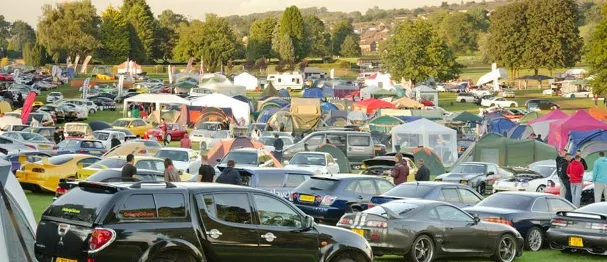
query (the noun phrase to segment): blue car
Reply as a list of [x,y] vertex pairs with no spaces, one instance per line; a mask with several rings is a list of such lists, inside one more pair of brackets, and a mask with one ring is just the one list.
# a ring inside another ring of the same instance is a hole
[[394,185],[382,177],[376,177],[365,175],[339,174],[328,176],[315,176],[304,182],[292,191],[293,193],[290,199],[300,210],[313,217],[319,222],[332,223],[336,223],[346,212],[361,211],[352,209],[360,202],[368,202],[373,196],[380,195],[392,189]]
[[107,152],[102,142],[97,140],[85,139],[66,139],[58,144],[59,149],[57,151],[57,155],[66,154],[87,154],[95,156],[101,156]]
[[20,170],[21,165],[19,161],[19,156],[21,155],[25,155],[28,162],[33,163],[39,161],[43,157],[52,157],[49,154],[37,151],[23,151],[25,152],[16,153],[12,153],[6,156],[4,156],[4,159],[11,162],[11,170],[14,174],[19,168]]
[[411,198],[440,201],[449,203],[460,208],[473,206],[485,199],[473,189],[467,185],[438,182],[407,182],[399,185],[381,195],[372,197],[369,203],[365,204],[366,203],[361,204],[361,209],[364,209],[383,204],[394,200]]

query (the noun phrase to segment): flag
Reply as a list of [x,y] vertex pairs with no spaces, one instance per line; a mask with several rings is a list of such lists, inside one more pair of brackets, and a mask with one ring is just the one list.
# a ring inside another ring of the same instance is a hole
[[201,55],[200,68],[200,74],[204,74],[204,65],[203,58]]
[[194,62],[194,57],[191,57],[188,62],[185,72],[185,73],[189,73],[191,71],[193,62]]
[[91,79],[92,78],[88,78],[84,80],[82,88],[82,95],[83,99],[87,99],[87,95]]
[[80,58],[80,57],[78,54],[75,59],[74,66],[74,71],[77,75],[77,66],[79,62]]
[[30,92],[24,101],[21,114],[22,123],[25,125],[26,124],[33,106],[36,96],[36,93],[32,91],[33,92]]
[[125,76],[121,74],[119,77],[118,85],[117,88],[118,92],[118,96],[121,96],[122,95],[122,91],[123,89]]
[[172,84],[173,82],[172,66],[170,64],[168,67],[168,74],[169,84]]
[[91,57],[90,55],[86,57],[82,65],[81,71],[80,72],[81,74],[85,74],[87,69],[87,67],[92,58],[92,55]]

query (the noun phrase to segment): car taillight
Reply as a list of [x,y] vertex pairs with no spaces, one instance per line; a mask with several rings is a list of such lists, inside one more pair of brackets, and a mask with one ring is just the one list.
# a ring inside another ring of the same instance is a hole
[[84,153],[82,154],[88,153],[88,151],[83,149],[79,149],[78,151],[77,149],[77,153]]
[[145,150],[141,150],[140,149],[139,154],[147,154],[147,150],[143,149]]
[[87,258],[87,262],[95,262],[95,259],[93,258]]
[[566,220],[558,219],[554,219],[551,221],[551,225],[553,226],[562,227],[566,227],[568,226],[568,222]]
[[489,218],[484,218],[483,221],[493,223],[505,224],[506,225],[513,226],[513,223],[509,220],[501,218],[491,217]]
[[367,205],[368,210],[369,209],[375,206],[374,204],[370,203],[368,204]]
[[328,195],[324,197],[321,202],[321,205],[329,206],[333,204],[337,198],[333,196]]
[[110,229],[100,228],[96,228],[91,234],[91,236],[89,242],[89,253],[94,253],[99,251],[111,244],[115,239],[116,238],[116,234],[114,230]]
[[40,168],[34,168],[33,167],[32,172],[39,173],[44,173],[45,171],[44,169]]
[[62,188],[59,186],[56,189],[56,195],[61,195],[66,193],[67,191],[66,189]]
[[383,221],[376,221],[370,220],[365,223],[365,225],[368,227],[372,227],[387,228],[388,225],[387,222]]
[[34,149],[36,149],[36,147],[34,145],[26,144],[27,147]]
[[53,150],[57,150],[58,148],[57,144],[56,146],[55,144],[52,148]]
[[352,225],[354,223],[353,219],[347,218],[341,218],[339,222],[339,224],[346,225]]
[[594,230],[598,230],[605,231],[607,230],[607,224],[597,223],[592,223],[590,228]]

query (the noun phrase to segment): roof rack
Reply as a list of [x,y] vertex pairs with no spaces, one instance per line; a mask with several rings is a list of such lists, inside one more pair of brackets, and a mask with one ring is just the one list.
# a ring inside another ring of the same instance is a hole
[[173,183],[161,181],[142,181],[133,184],[128,188],[138,189],[136,188],[141,188],[141,185],[144,184],[165,184],[166,186],[166,188],[176,188],[176,184],[175,186]]

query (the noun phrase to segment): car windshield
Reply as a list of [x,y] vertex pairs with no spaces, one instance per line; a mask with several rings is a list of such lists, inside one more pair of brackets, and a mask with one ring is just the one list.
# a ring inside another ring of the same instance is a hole
[[218,126],[218,124],[216,123],[208,123],[204,122],[200,124],[196,127],[197,130],[201,130],[216,131]]
[[[264,137],[260,138],[260,140],[261,143],[267,146],[273,146],[275,139],[274,137]],[[285,146],[294,144],[293,143],[293,141],[291,138],[287,137],[280,137],[280,139],[282,139]]]
[[212,135],[212,138],[229,138],[229,132],[227,131],[219,131]]
[[553,173],[556,168],[556,166],[534,166],[529,169],[540,174],[544,177],[548,177],[549,176]]
[[451,170],[451,173],[455,173],[472,174],[481,174],[485,172],[486,166],[481,164],[461,164]]
[[40,135],[36,133],[22,133],[21,136],[22,137],[24,141],[39,142],[49,142],[47,139]]
[[130,121],[124,120],[115,120],[112,124],[112,126],[125,127],[127,127],[129,125]]
[[184,151],[172,150],[159,150],[154,156],[154,157],[161,158],[163,159],[168,158],[174,161],[178,161],[187,162],[189,161],[188,153]]
[[299,154],[294,155],[290,161],[289,164],[298,165],[310,165],[325,166],[326,164],[325,155],[321,154],[297,153]]
[[499,208],[518,210],[528,210],[531,204],[534,200],[534,198],[529,196],[512,194],[506,194],[502,193],[500,194],[495,194],[485,199],[477,204],[476,206],[484,207]]
[[402,184],[395,187],[391,189],[383,194],[385,196],[399,197],[414,198],[418,198],[422,199],[426,196],[432,191],[434,187],[425,185],[421,185],[417,184]]
[[109,138],[109,134],[104,132],[94,132],[93,135],[95,139],[100,140],[107,140]]
[[89,166],[89,168],[95,168],[99,169],[106,168],[121,168],[125,166],[126,164],[126,160],[124,159],[110,158],[106,159],[105,159],[93,164],[94,165]]
[[387,209],[400,216],[404,215],[413,211],[417,208],[419,207],[419,205],[410,203],[396,202],[388,202],[388,203],[378,206],[373,207],[364,212],[379,215],[384,217],[389,218],[389,217],[386,210]]
[[234,160],[237,164],[248,165],[257,165],[257,153],[255,152],[229,152],[223,159],[220,164],[226,164],[230,160]]
[[103,144],[99,141],[85,140],[86,141],[82,141],[80,146],[83,148],[89,148],[100,149],[104,149],[104,148]]

